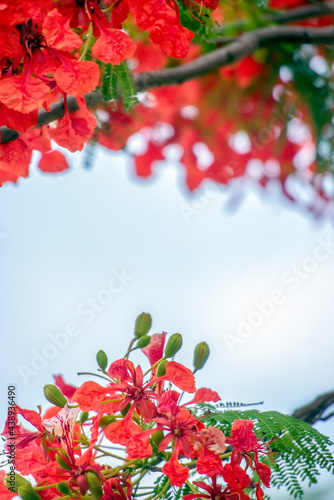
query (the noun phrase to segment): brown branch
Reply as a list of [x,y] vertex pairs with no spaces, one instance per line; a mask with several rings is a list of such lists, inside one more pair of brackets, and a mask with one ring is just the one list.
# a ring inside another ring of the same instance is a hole
[[293,416],[306,422],[312,425],[318,421],[325,421],[334,416],[334,412],[327,414],[329,415],[324,416],[324,412],[332,405],[334,404],[334,390],[327,393],[319,396],[315,398],[312,402],[304,406],[299,408],[294,411]]
[[[263,15],[263,17],[259,19],[259,21],[269,23],[286,24],[292,22],[300,21],[312,18],[317,18],[328,15],[334,14],[334,0],[329,1],[320,4],[318,3],[315,5],[306,5],[287,10],[282,10]],[[249,26],[249,19],[240,19],[239,21],[230,23],[236,31],[243,31],[247,30],[247,26]],[[235,39],[235,37],[226,37],[222,36],[214,40],[217,45],[222,44],[229,43]]]
[[264,18],[267,20],[272,21],[278,23],[286,23],[329,15],[334,14],[334,1],[327,1],[327,2],[312,4],[314,5],[307,5],[288,10],[282,12],[278,11],[269,15]]
[[[134,76],[134,83],[138,93],[162,86],[177,85],[189,80],[203,76],[220,68],[221,67],[240,60],[250,55],[258,48],[274,43],[287,42],[299,44],[305,43],[314,44],[329,44],[334,42],[334,26],[328,26],[319,28],[294,26],[272,26],[261,28],[243,34],[233,42],[204,55],[189,63],[176,67],[150,72],[144,72]],[[63,117],[64,113],[64,107],[62,101],[51,106],[51,111],[39,110],[37,128]],[[0,127],[1,143],[6,143],[19,137],[18,133],[5,127]],[[93,106],[103,101],[100,92],[86,96],[87,106]],[[70,112],[78,109],[75,98],[68,98],[68,104]]]

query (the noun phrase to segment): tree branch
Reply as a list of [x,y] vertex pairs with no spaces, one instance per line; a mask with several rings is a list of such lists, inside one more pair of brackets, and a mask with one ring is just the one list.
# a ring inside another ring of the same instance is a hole
[[272,21],[278,23],[286,23],[323,16],[327,15],[334,14],[334,1],[326,1],[328,2],[318,3],[318,2],[312,5],[307,5],[284,11],[278,11],[269,15],[264,18],[267,20]]
[[334,416],[334,412],[328,414],[327,416],[323,416],[324,412],[334,403],[334,390],[324,394],[317,397],[310,403],[304,406],[299,408],[294,411],[293,416],[306,422],[312,425],[318,421],[325,421]]
[[[320,4],[318,3],[315,5],[306,5],[292,9],[276,11],[265,15],[258,21],[269,23],[284,24],[312,18],[317,18],[331,14],[334,14],[334,0],[329,1]],[[235,30],[243,31],[247,31],[247,27],[249,26],[249,19],[240,19],[239,21],[231,23]],[[217,45],[222,44],[229,43],[235,39],[235,37],[226,37],[222,36],[214,40]]]
[[[252,54],[257,49],[275,43],[286,42],[300,44],[304,43],[315,44],[330,44],[334,42],[334,26],[329,26],[318,28],[299,26],[280,26],[275,25],[267,27],[260,28],[243,34],[229,44],[204,55],[189,63],[176,67],[150,72],[144,72],[134,76],[134,83],[138,93],[163,86],[180,84],[186,81],[203,76],[224,66],[240,60]],[[37,128],[61,118],[64,114],[64,106],[62,101],[51,106],[51,111],[39,110]],[[1,143],[9,142],[19,137],[18,133],[6,127],[0,127]],[[103,102],[99,91],[86,96],[87,105],[91,107]],[[68,97],[68,107],[70,112],[78,109],[75,98]]]

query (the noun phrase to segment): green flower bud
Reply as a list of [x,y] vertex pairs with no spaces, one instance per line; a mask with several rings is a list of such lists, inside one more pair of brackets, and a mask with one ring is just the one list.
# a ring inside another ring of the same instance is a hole
[[6,487],[12,491],[18,492],[18,488],[23,486],[32,488],[31,483],[26,479],[19,474],[17,473],[13,473],[11,474],[7,474],[4,479],[4,483]]
[[44,394],[46,399],[52,404],[61,408],[63,408],[67,402],[66,398],[65,397],[60,391],[58,387],[52,384],[49,384],[44,387]]
[[151,435],[151,438],[156,447],[158,448],[160,443],[164,436],[163,432],[160,430],[159,430],[155,432]]
[[70,470],[72,469],[70,465],[58,454],[56,454],[55,458],[60,467],[65,470]]
[[169,338],[165,347],[164,354],[165,357],[168,358],[172,357],[181,349],[183,341],[181,334],[177,333],[175,333]]
[[131,407],[131,406],[130,402],[125,408],[121,410],[121,413],[123,417],[125,417],[129,411]]
[[159,377],[161,377],[165,375],[166,373],[166,365],[167,361],[166,359],[162,359],[158,365],[157,367],[156,374]]
[[210,352],[208,344],[205,342],[201,342],[195,347],[194,354],[193,364],[196,371],[202,368],[205,364],[209,356]]
[[89,412],[82,412],[80,416],[80,420],[81,424],[85,423],[89,417]]
[[31,487],[23,486],[18,488],[18,493],[22,500],[41,500],[41,498],[37,492],[33,489],[31,485],[29,486]]
[[63,495],[69,495],[70,491],[70,490],[68,486],[65,482],[62,482],[58,484],[56,488],[57,488],[58,492],[62,494]]
[[148,333],[151,327],[152,323],[152,319],[150,314],[148,313],[141,313],[137,318],[135,324],[135,328],[134,333],[137,338],[138,338],[142,337]]
[[150,342],[151,341],[151,337],[149,335],[145,335],[141,337],[137,340],[136,348],[143,348],[147,346]]
[[105,372],[105,370],[108,365],[108,358],[106,354],[103,350],[99,350],[96,356],[97,363],[100,369],[104,372]]
[[104,428],[108,425],[116,420],[115,416],[109,415],[105,415],[100,419],[99,424],[100,427]]
[[100,478],[98,476],[95,472],[91,471],[86,471],[84,474],[85,477],[89,486],[89,490],[94,500],[97,500],[103,497],[104,494]]

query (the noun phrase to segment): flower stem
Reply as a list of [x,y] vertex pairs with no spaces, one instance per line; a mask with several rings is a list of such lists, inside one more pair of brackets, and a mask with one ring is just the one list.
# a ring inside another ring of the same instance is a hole
[[160,359],[149,368],[143,375],[143,377],[145,376],[151,371],[164,359],[165,359],[167,358],[163,357]]
[[147,498],[146,500],[157,500],[159,498],[163,497],[164,493],[166,492],[170,485],[170,481],[169,478],[166,484],[162,490],[155,496],[153,495]]
[[89,25],[88,31],[88,35],[85,41],[83,51],[80,56],[79,61],[81,61],[85,60],[86,55],[89,49],[93,35],[93,27],[91,22]]
[[78,375],[90,375],[94,376],[99,377],[106,380],[110,383],[111,382],[110,378],[108,378],[98,374],[89,372],[77,372]]
[[135,341],[139,340],[137,338],[133,338],[130,343],[127,351],[124,357],[124,359],[128,359],[129,355],[132,350],[132,347],[135,342]]
[[105,449],[98,447],[100,446],[94,446],[94,449],[104,454],[105,455],[124,461],[129,462],[129,460],[128,460],[123,457],[117,455],[104,450]]

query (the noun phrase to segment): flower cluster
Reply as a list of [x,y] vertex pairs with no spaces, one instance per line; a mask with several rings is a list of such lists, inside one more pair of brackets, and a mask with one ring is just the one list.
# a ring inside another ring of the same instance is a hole
[[[16,421],[17,449],[15,481],[6,476],[0,483],[1,499],[10,500],[19,494],[22,500],[82,499],[87,500],[131,500],[143,495],[145,500],[162,499],[169,487],[187,488],[185,499],[206,498],[214,500],[249,500],[251,492],[255,492],[257,500],[264,499],[263,487],[270,487],[270,467],[260,460],[261,454],[272,457],[270,443],[260,443],[253,430],[253,420],[235,420],[229,437],[215,426],[205,426],[196,410],[198,403],[221,401],[217,392],[207,388],[196,388],[194,373],[203,367],[209,355],[209,348],[204,341],[195,347],[193,371],[172,359],[182,346],[181,334],[173,334],[166,343],[166,333],[147,335],[151,325],[151,316],[144,312],[137,318],[134,337],[125,356],[109,365],[106,353],[98,351],[99,377],[104,381],[103,385],[88,380],[77,388],[65,383],[61,376],[54,377],[57,385],[47,385],[44,390],[46,399],[54,405],[43,414],[16,406],[16,413],[35,427],[36,431],[29,431]],[[163,487],[157,491],[151,486],[141,486],[148,473],[159,473],[166,476]],[[150,366],[146,372],[128,359],[131,352],[139,348],[148,358]],[[35,480],[33,484],[23,476],[31,475]],[[185,393],[189,395],[186,402],[182,402]],[[7,424],[2,435],[8,435]]]
[[[96,123],[94,116],[87,109],[83,96],[98,88],[100,80],[100,63],[118,65],[135,54],[137,44],[124,29],[123,23],[127,21],[127,28],[144,35],[148,32],[150,41],[168,56],[178,58],[186,56],[194,33],[181,25],[178,4],[173,0],[118,0],[114,2],[110,0],[30,0],[24,1],[12,0],[1,2],[0,31],[0,124],[25,135],[11,143],[0,146],[0,185],[7,181],[15,182],[20,176],[27,176],[32,150],[37,149],[43,154],[39,167],[45,171],[59,171],[69,168],[65,159],[59,152],[52,151],[51,140],[72,152],[82,149],[85,143],[91,139]],[[65,115],[54,127],[43,127],[43,130],[27,133],[37,125],[38,111],[42,108],[49,110],[51,104],[64,97]],[[76,97],[80,109],[71,115],[67,112],[67,95]],[[205,8],[213,9],[217,7],[218,0],[205,0]],[[201,8],[202,1],[193,0],[195,12]]]
[[[311,87],[304,88],[303,78],[297,78],[301,84],[301,90],[296,89],[293,77],[283,82],[279,75],[280,66],[288,64],[287,54],[264,48],[228,67],[224,67],[210,76],[186,83],[182,86],[157,89],[146,95],[143,103],[125,117],[114,102],[123,92],[116,85],[114,95],[98,105],[86,96],[94,91],[115,84],[104,77],[122,65],[134,73],[153,71],[178,65],[177,57],[187,63],[201,55],[220,46],[220,34],[234,37],[242,34],[244,21],[248,27],[247,15],[251,16],[251,24],[262,25],[268,12],[258,5],[249,10],[233,3],[210,0],[29,0],[24,2],[3,0],[0,5],[0,125],[16,131],[20,138],[0,145],[0,185],[28,176],[33,149],[40,152],[38,167],[44,172],[61,172],[70,168],[65,155],[52,147],[53,141],[70,152],[79,151],[89,142],[99,143],[111,149],[123,148],[129,136],[139,131],[148,137],[147,152],[143,155],[134,155],[136,171],[139,176],[150,176],[154,160],[164,160],[164,146],[177,143],[184,149],[181,162],[186,172],[186,182],[189,189],[196,189],[206,178],[223,185],[244,177],[267,189],[279,183],[286,198],[317,214],[325,213],[334,199],[329,183],[330,161],[325,147],[318,148],[320,129],[332,142],[330,98],[323,89],[321,98],[327,107],[317,116],[312,116],[319,106],[307,103],[302,94],[317,93],[324,85],[315,73]],[[317,18],[297,19],[292,23],[319,27],[333,24],[333,15],[325,10]],[[289,187],[296,177],[309,186],[313,200],[306,204]],[[270,0],[267,6],[272,10],[297,8],[307,4],[307,0]],[[196,148],[203,143],[213,159],[208,168],[199,164]],[[49,123],[46,112],[62,98],[65,108],[52,116],[53,122]],[[314,55],[326,58],[330,69],[330,52],[323,46],[315,50]],[[291,133],[293,120],[304,132],[300,134]],[[248,173],[251,160],[256,162],[255,175]],[[303,168],[297,167],[306,156],[312,160]],[[241,148],[234,146],[238,143],[239,131],[244,140]],[[167,135],[156,130],[162,124],[167,128]],[[75,111],[67,104],[69,95],[74,106]],[[38,121],[38,112],[44,108],[44,114]]]

